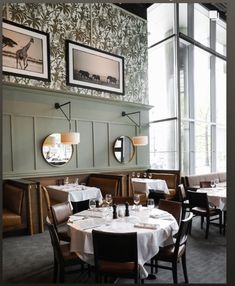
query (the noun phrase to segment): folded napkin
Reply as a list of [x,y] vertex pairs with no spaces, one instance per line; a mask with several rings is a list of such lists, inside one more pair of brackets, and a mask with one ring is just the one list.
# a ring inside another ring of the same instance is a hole
[[151,213],[150,218],[160,219],[167,220],[171,220],[171,217],[167,214],[152,214]]
[[147,223],[137,223],[133,226],[139,228],[153,229],[157,229],[158,224],[157,226],[157,224]]
[[85,218],[82,216],[77,216],[74,215],[70,216],[68,222],[70,223],[74,223],[72,222],[82,220]]

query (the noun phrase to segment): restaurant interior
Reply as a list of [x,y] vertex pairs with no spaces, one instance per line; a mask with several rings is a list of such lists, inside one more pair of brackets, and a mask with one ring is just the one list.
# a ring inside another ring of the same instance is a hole
[[2,160],[2,282],[7,283],[65,283],[168,284],[189,283],[204,284],[227,283],[227,170],[226,94],[227,84],[227,3],[204,4],[196,3],[69,3],[5,3],[2,8],[2,69],[3,73]]

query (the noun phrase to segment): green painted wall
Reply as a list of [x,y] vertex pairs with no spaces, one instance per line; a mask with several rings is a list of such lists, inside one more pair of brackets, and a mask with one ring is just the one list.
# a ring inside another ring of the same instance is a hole
[[[124,166],[115,160],[112,150],[113,143],[118,136],[125,135],[131,137],[137,134],[136,126],[127,118],[120,115],[122,111],[130,112],[141,111],[142,124],[146,126],[141,129],[142,134],[148,135],[148,114],[147,73],[147,29],[145,21],[137,17],[131,15],[111,4],[5,4],[3,11],[3,18],[50,33],[51,82],[46,82],[24,78],[4,75],[3,98],[3,178],[14,178],[47,175],[56,175],[73,174],[85,172],[98,172],[149,167],[149,146],[139,147],[132,161]],[[97,48],[124,56],[125,60],[125,96],[103,92],[66,86],[65,79],[65,67],[64,42],[65,38]],[[45,137],[52,133],[60,133],[68,130],[68,123],[62,113],[54,108],[55,102],[63,103],[70,100],[72,104],[72,129],[80,132],[81,138],[80,144],[75,146],[72,160],[66,165],[62,167],[53,167],[46,163],[41,154],[41,144]]]

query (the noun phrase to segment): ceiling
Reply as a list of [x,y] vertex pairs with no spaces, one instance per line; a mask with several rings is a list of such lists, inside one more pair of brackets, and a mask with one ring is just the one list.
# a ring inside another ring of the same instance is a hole
[[[141,17],[142,18],[147,19],[147,8],[153,4],[154,3],[121,3],[117,4],[114,4],[132,13]],[[225,21],[226,21],[227,11],[227,3],[211,3],[205,4],[205,3],[201,5],[203,5],[210,10],[217,10],[219,13],[221,18]]]

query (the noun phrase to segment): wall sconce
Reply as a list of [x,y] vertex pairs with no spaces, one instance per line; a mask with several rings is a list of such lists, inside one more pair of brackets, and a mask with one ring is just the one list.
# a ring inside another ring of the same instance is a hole
[[[122,114],[122,116],[127,116],[138,128],[139,134],[140,132],[141,124],[140,111],[133,112],[129,113],[127,113],[123,111]],[[139,136],[141,135],[132,137],[132,141],[134,146],[144,146],[148,145],[148,136]],[[139,116],[139,121],[138,123],[131,118],[131,117],[129,116],[134,114],[138,114]]]
[[[64,144],[78,144],[80,141],[80,133],[75,132],[71,132],[71,102],[67,102],[65,103],[60,105],[59,103],[55,103],[55,107],[56,109],[60,109],[68,121],[69,123],[69,132],[67,132],[61,133],[61,143]],[[66,105],[69,105],[69,112],[68,117],[66,114],[62,108],[60,108]]]

